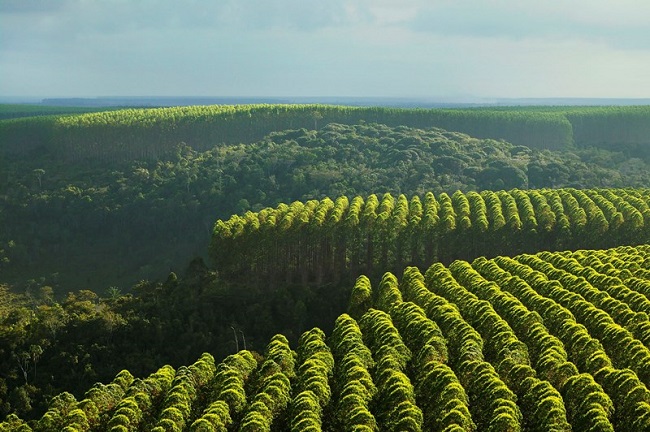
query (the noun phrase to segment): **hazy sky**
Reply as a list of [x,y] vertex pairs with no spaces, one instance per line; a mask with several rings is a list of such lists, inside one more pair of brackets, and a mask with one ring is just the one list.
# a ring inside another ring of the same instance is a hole
[[460,98],[465,97],[650,97],[650,0],[187,0],[0,0],[0,96],[75,97],[116,96],[355,96]]

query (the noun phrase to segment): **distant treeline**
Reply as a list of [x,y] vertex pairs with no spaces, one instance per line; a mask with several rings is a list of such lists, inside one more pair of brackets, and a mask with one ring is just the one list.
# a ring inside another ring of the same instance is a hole
[[120,107],[114,107],[68,106],[56,106],[33,104],[0,104],[0,120],[21,118],[28,117],[45,116],[69,114],[81,114],[91,112],[97,112],[116,109],[120,109]]
[[354,107],[323,105],[246,105],[232,106],[214,105],[166,108],[130,109],[73,115],[44,116],[0,121],[0,141],[5,150],[14,153],[25,153],[45,147],[53,155],[69,161],[95,159],[110,161],[140,159],[156,159],[174,150],[177,144],[183,142],[197,150],[205,150],[222,143],[228,144],[253,142],[276,130],[307,128],[316,130],[329,123],[355,124],[362,121],[396,126],[401,125],[420,128],[435,127],[461,132],[480,138],[502,139],[515,144],[540,149],[564,149],[574,146],[603,146],[631,152],[650,147],[650,106],[621,107],[522,109],[403,109],[379,107]]

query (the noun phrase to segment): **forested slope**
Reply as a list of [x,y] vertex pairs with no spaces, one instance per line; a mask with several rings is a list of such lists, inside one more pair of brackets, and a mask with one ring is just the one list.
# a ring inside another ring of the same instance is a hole
[[[24,286],[27,280],[33,279],[32,287],[66,285],[65,290],[87,288],[102,290],[111,285],[126,288],[140,279],[160,278],[171,270],[180,270],[195,256],[204,254],[214,220],[238,213],[295,201],[390,192],[395,196],[472,190],[555,187],[642,187],[650,184],[650,165],[641,159],[606,150],[541,151],[496,140],[473,138],[467,135],[435,128],[421,129],[370,124],[319,124],[319,129],[277,130],[258,142],[217,146],[205,151],[198,151],[176,142],[173,152],[160,160],[102,161],[68,163],[43,150],[25,156],[1,153],[3,173],[0,179],[0,222],[5,228],[0,234],[0,260],[6,258],[10,263],[1,263],[3,279]],[[126,127],[116,138],[130,136]]]
[[97,384],[77,399],[66,392],[53,399],[47,412],[38,420],[26,422],[13,415],[0,425],[2,431],[224,431],[348,431],[605,431],[636,432],[650,430],[650,250],[647,245],[606,250],[583,250],[454,262],[448,266],[436,263],[423,273],[415,267],[407,267],[400,279],[388,272],[375,285],[361,275],[350,291],[348,311],[337,318],[331,331],[309,330],[293,345],[281,334],[272,337],[260,355],[243,349],[219,362],[207,352],[194,362],[175,369],[165,365],[150,375],[137,380],[125,369],[109,385]]

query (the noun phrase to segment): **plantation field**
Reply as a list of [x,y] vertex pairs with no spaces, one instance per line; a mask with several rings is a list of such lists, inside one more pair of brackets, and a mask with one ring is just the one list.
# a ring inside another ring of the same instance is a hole
[[[650,431],[650,170],[650,110],[646,107],[573,107],[474,109],[406,109],[277,104],[116,110],[99,112],[0,109],[0,158],[9,168],[0,185],[0,219],[6,227],[0,239],[0,271],[16,287],[0,283],[0,432],[251,431]],[[126,278],[140,281],[122,294]],[[209,266],[202,260],[208,242]]]
[[166,365],[150,376],[137,380],[127,371],[120,372],[110,385],[95,384],[79,402],[66,392],[53,399],[45,416],[29,425],[12,415],[0,427],[0,431],[253,431],[313,430],[340,431],[645,431],[650,429],[650,245],[610,249],[530,254],[432,265],[424,274],[414,267],[407,267],[400,279],[388,272],[373,287],[368,277],[360,276],[351,291],[348,312],[339,316],[330,335],[316,328],[304,333],[294,348],[283,335],[275,335],[267,345],[263,357],[242,349],[219,363],[206,353],[193,364],[175,369]]

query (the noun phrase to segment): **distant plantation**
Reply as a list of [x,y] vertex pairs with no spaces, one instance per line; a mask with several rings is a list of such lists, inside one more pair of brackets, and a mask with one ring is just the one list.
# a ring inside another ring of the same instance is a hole
[[551,250],[610,247],[623,244],[637,244],[650,241],[650,191],[630,189],[545,189],[524,191],[515,189],[510,191],[489,191],[417,196],[409,198],[402,194],[396,198],[391,195],[315,200],[294,203],[233,216],[227,220],[220,220],[215,224],[210,253],[216,268],[223,277],[252,281],[258,279],[266,284],[275,281],[279,283],[336,281],[345,275],[394,271],[407,265],[425,266],[436,261],[450,264],[453,260]]
[[512,143],[540,149],[566,149],[575,144],[581,146],[602,146],[627,151],[645,151],[650,142],[650,107],[621,107],[546,109],[403,109],[372,107],[351,107],[320,105],[255,105],[221,106],[202,106],[120,110],[74,115],[34,117],[0,121],[0,139],[3,151],[24,154],[37,149],[46,149],[53,155],[69,161],[92,159],[110,161],[139,158],[156,159],[172,151],[181,141],[197,150],[205,150],[223,143],[246,143],[258,140],[273,131],[304,128],[315,129],[332,122],[354,124],[362,121],[396,126],[401,125],[421,128],[436,127],[468,134],[480,138],[503,139]]
[[477,259],[473,263],[455,260],[451,265],[433,264],[424,274],[414,267],[406,268],[400,281],[389,272],[373,287],[367,277],[359,276],[350,293],[348,312],[338,316],[330,335],[317,328],[304,332],[293,350],[287,338],[279,334],[272,338],[261,355],[242,350],[218,362],[207,352],[191,365],[176,368],[164,366],[147,377],[135,378],[127,371],[121,371],[110,384],[96,384],[78,400],[67,392],[53,398],[45,415],[29,423],[12,414],[0,426],[0,431],[40,432],[57,431],[288,431],[540,431],[607,431],[636,432],[650,430],[650,319],[650,247],[644,246]]
[[25,117],[46,116],[69,114],[79,114],[119,109],[116,107],[87,107],[65,106],[53,106],[33,104],[0,104],[0,120],[21,118]]

